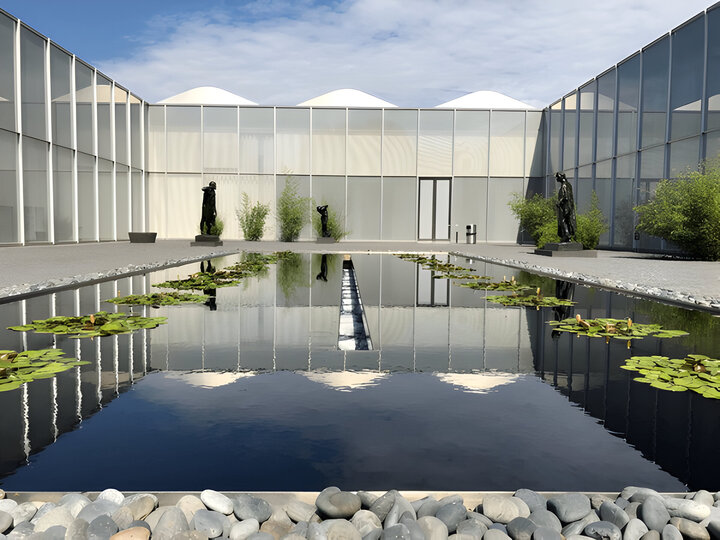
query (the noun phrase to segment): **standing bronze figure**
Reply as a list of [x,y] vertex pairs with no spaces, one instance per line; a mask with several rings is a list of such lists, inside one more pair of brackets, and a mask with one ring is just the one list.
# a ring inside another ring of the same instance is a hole
[[559,172],[555,174],[556,180],[560,185],[558,192],[557,208],[558,228],[557,233],[563,243],[571,242],[574,237],[576,232],[576,218],[574,198],[571,184],[567,180],[566,175]]
[[202,215],[200,225],[201,234],[210,234],[211,229],[215,224],[217,212],[216,211],[216,196],[215,192],[216,188],[216,183],[212,180],[208,186],[203,187]]
[[328,204],[316,207],[317,212],[320,214],[321,218],[322,233],[322,237],[326,238],[331,236],[328,230]]

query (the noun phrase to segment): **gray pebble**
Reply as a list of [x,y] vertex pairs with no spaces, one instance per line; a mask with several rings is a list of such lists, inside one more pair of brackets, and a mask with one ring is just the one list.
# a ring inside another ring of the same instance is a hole
[[380,538],[383,540],[411,540],[410,532],[406,526],[400,523],[384,529],[382,533]]
[[664,526],[664,527],[661,533],[661,540],[682,540],[682,535],[678,529],[674,525],[668,524]]
[[286,504],[283,508],[290,519],[297,523],[310,520],[317,508],[313,505],[297,500]]
[[623,540],[639,540],[644,534],[648,532],[648,528],[642,520],[635,518],[631,518],[625,527],[623,535]]
[[622,540],[622,534],[620,528],[610,521],[603,521],[601,520],[587,525],[584,530],[584,534],[589,537],[599,540]]
[[533,534],[533,540],[562,540],[561,534],[555,530],[545,527],[538,527]]
[[558,517],[551,511],[544,509],[539,509],[532,512],[528,518],[531,521],[539,527],[547,527],[560,532],[562,529],[562,525]]
[[507,533],[513,540],[531,540],[534,532],[537,528],[537,524],[527,518],[521,517],[517,517],[511,521],[506,525]]
[[462,534],[466,534],[472,536],[482,538],[488,528],[483,522],[473,519],[467,519],[460,522],[457,527],[456,532]]
[[231,540],[244,540],[248,538],[259,531],[260,526],[258,521],[252,518],[250,519],[244,520],[233,524],[230,530],[230,534],[229,536]]
[[585,495],[580,493],[568,493],[553,496],[549,499],[547,504],[548,510],[552,511],[564,523],[571,523],[581,519],[591,511],[591,506],[589,498]]
[[675,497],[666,497],[662,499],[671,517],[678,517],[687,519],[698,522],[703,520],[710,516],[711,512],[710,507],[700,503],[690,500],[674,498]]
[[575,535],[582,534],[586,526],[591,523],[601,520],[595,511],[591,511],[585,516],[579,520],[568,524],[563,527],[561,531],[561,534],[566,537],[571,535]]
[[369,509],[372,505],[379,497],[375,494],[364,491],[358,491],[357,494],[360,498],[362,503],[362,507],[365,509]]
[[630,486],[622,490],[620,497],[632,502],[643,502],[649,496],[660,496],[657,491],[649,488]]
[[68,527],[66,532],[66,536],[68,539],[79,540],[88,540],[88,533],[89,523],[83,519],[79,518],[75,518],[72,523]]
[[433,516],[425,516],[418,518],[418,524],[424,532],[425,538],[427,540],[447,540],[448,534],[447,526],[439,519]]
[[435,516],[437,512],[441,506],[437,500],[433,499],[429,499],[421,506],[417,512],[417,518],[428,516]]
[[233,503],[231,499],[225,495],[214,490],[206,489],[200,493],[200,498],[204,505],[210,510],[216,511],[226,515],[233,513]]
[[[256,532],[248,537],[248,540],[275,540],[275,539],[271,534],[263,532]],[[153,540],[154,540],[154,536],[153,535]]]
[[[35,532],[42,532],[55,525],[60,525],[67,528],[72,523],[74,519],[67,508],[62,506],[58,507],[54,507],[47,511],[38,519],[34,522],[35,528]],[[39,509],[38,514],[41,513]]]
[[272,508],[265,500],[246,494],[239,494],[234,497],[234,512],[236,517],[240,520],[251,519],[255,519],[260,523],[267,521],[272,514]]
[[124,502],[125,496],[121,492],[113,488],[109,488],[102,491],[95,500],[108,500],[120,505]]
[[510,537],[506,533],[506,532],[502,530],[497,528],[492,527],[484,534],[483,540],[510,540]]
[[382,537],[383,529],[374,529],[361,538],[363,539],[361,540],[378,540]]
[[638,509],[638,516],[647,526],[651,530],[661,532],[667,523],[669,522],[670,516],[661,498],[657,496],[648,496]]
[[350,520],[352,524],[363,537],[375,529],[382,529],[382,523],[376,514],[368,510],[359,510]]
[[24,521],[30,521],[34,517],[37,512],[37,507],[30,502],[26,502],[19,505],[9,513],[11,514],[13,526],[17,526],[18,524]]
[[43,540],[65,540],[66,536],[67,528],[59,525],[48,528],[44,533],[36,533],[43,535]]
[[68,508],[73,517],[77,517],[79,513],[83,508],[91,503],[90,498],[78,493],[69,493],[62,496],[58,502],[58,506],[64,506]]
[[477,521],[484,524],[488,530],[494,523],[486,516],[484,514],[473,511],[468,510],[466,514],[466,519],[471,520]]
[[34,533],[34,525],[30,522],[22,522],[9,533],[8,532],[7,539],[10,540],[18,540],[26,538]]
[[440,508],[437,512],[435,516],[447,526],[449,535],[455,532],[459,523],[466,518],[467,510],[461,503],[451,503]]
[[381,496],[370,506],[369,510],[375,513],[381,521],[384,521],[387,515],[394,505],[395,498],[398,493],[396,490],[390,490]]
[[106,499],[100,499],[84,507],[75,517],[83,519],[89,523],[101,515],[111,516],[121,505]]
[[436,500],[435,497],[431,496],[427,496],[420,499],[415,500],[410,503],[414,510],[416,515],[422,505],[431,500]]
[[205,533],[210,538],[215,538],[222,535],[225,522],[225,514],[217,511],[207,510],[203,510],[201,509],[196,512],[193,517],[192,523],[190,523],[190,527]]
[[[406,514],[400,519],[400,524],[405,525],[410,533],[411,540],[425,540],[424,532],[415,519]],[[481,536],[475,540],[482,540],[482,534]]]
[[182,510],[176,507],[168,507],[164,512],[157,523],[157,526],[153,528],[152,536],[153,540],[172,540],[179,533],[189,530],[189,525]]
[[516,491],[514,496],[523,500],[527,505],[531,513],[541,509],[544,510],[547,508],[547,498],[544,496],[532,490],[522,488]]
[[613,502],[613,500],[606,496],[597,494],[590,497],[591,505],[592,509],[599,512],[600,507],[604,502],[608,501]]
[[15,500],[11,499],[0,499],[0,511],[10,512],[15,508],[19,505],[18,504]]
[[42,517],[58,506],[54,503],[50,502],[46,502],[39,507],[34,517],[29,521],[35,523]]
[[675,517],[671,518],[669,523],[677,528],[685,539],[690,540],[710,540],[710,534],[706,528],[694,521],[682,518]]
[[416,519],[416,515],[414,510],[408,500],[398,493],[395,497],[394,505],[388,513],[384,521],[384,528],[388,528],[400,522],[403,515],[408,514],[412,519]]
[[507,529],[505,524],[498,523],[494,523],[487,529],[490,530],[498,530],[502,532],[507,535]]
[[133,517],[133,520],[142,520],[148,516],[155,508],[157,504],[157,498],[148,494],[138,494],[127,497],[123,503],[122,507],[128,509],[131,513]]
[[152,532],[152,530],[150,526],[146,521],[142,520],[136,520],[132,522],[128,528],[130,528],[141,527],[146,529],[151,532]]
[[707,506],[713,506],[715,500],[713,494],[706,490],[699,490],[692,499],[694,501],[703,504]]
[[606,501],[602,503],[599,511],[599,515],[602,520],[612,523],[621,529],[629,522],[630,518],[626,512],[616,504],[611,501]]
[[619,507],[623,509],[625,509],[630,503],[630,501],[622,497],[618,497],[615,501],[615,504]]
[[528,518],[530,514],[528,506],[522,499],[515,497],[510,497],[499,495],[488,495],[483,498],[482,513],[490,519],[495,522],[506,524],[518,517]]
[[660,532],[659,532],[655,530],[649,530],[648,532],[644,534],[641,538],[641,540],[661,540]]
[[720,520],[711,519],[707,524],[706,527],[712,539],[713,540],[720,540]]
[[117,524],[107,515],[101,515],[91,522],[88,527],[87,532],[89,540],[108,540],[111,536],[119,531]]
[[[0,534],[8,530],[13,524],[13,517],[11,514],[4,511],[0,511]],[[26,520],[21,520],[24,521]]]
[[638,510],[641,505],[641,503],[637,502],[632,502],[627,505],[624,509],[624,510],[630,519],[637,518],[638,518]]
[[132,511],[127,507],[122,506],[113,513],[110,517],[114,523],[118,526],[119,530],[127,529],[133,521],[134,517]]

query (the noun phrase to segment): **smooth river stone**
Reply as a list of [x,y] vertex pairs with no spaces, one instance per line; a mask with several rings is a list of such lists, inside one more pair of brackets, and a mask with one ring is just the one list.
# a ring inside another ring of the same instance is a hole
[[34,517],[30,521],[33,523],[37,522],[40,518],[51,510],[59,506],[52,502],[46,502],[42,503],[34,501],[30,502],[34,504],[39,507],[38,508],[37,512]]
[[424,532],[425,538],[427,540],[447,540],[448,536],[448,532],[447,527],[444,522],[433,516],[424,516],[418,518],[418,524]]
[[626,513],[630,519],[637,518],[638,518],[638,510],[640,506],[643,503],[633,502],[631,503],[630,503],[623,509]]
[[[599,512],[599,510],[603,503],[607,501],[610,502],[614,502],[617,504],[617,499],[616,501],[604,495],[597,494],[590,496],[591,505],[592,509]],[[621,509],[625,507],[619,504],[618,505]],[[625,500],[619,497],[618,497],[619,500]]]
[[201,500],[209,510],[217,511],[225,515],[233,514],[233,503],[231,499],[225,495],[214,490],[207,489],[201,492],[200,497]]
[[127,508],[131,513],[133,517],[133,520],[141,520],[147,517],[154,509],[157,503],[157,498],[147,494],[138,494],[127,497],[122,506],[123,508]]
[[528,518],[518,517],[508,523],[506,527],[508,535],[514,540],[531,540],[533,533],[537,528],[537,524],[536,524]]
[[647,525],[648,529],[662,532],[663,528],[669,521],[671,517],[662,499],[656,495],[647,497],[638,510],[638,517]]
[[145,518],[145,522],[150,526],[151,532],[154,531],[159,521],[162,516],[169,508],[174,508],[171,506],[160,506],[153,511]]
[[510,540],[510,537],[506,533],[501,530],[493,528],[491,528],[484,534],[483,540]]
[[362,509],[369,509],[379,497],[379,496],[369,492],[363,491],[358,491],[357,494],[360,498],[362,503]]
[[398,523],[398,524],[392,526],[384,529],[381,536],[381,540],[411,540],[410,532],[406,526]]
[[584,535],[578,534],[574,534],[576,535],[571,535],[567,537],[565,537],[565,540],[593,540],[588,537]]
[[675,526],[668,523],[669,524],[665,525],[661,533],[662,540],[682,540],[682,535],[678,529]]
[[269,533],[277,540],[283,537],[289,533],[294,524],[287,515],[283,509],[279,508],[273,511],[270,518],[260,525],[260,531]]
[[121,506],[125,498],[124,494],[117,490],[112,488],[109,488],[102,491],[95,500],[108,500],[113,502]]
[[15,500],[11,499],[0,499],[0,511],[11,512],[16,506],[17,508],[18,504]]
[[571,523],[581,519],[591,511],[590,499],[586,495],[579,493],[568,493],[554,496],[548,499],[547,508],[551,511],[564,523]]
[[[65,540],[67,528],[56,524],[56,526],[51,527],[42,533],[36,533],[37,535],[41,535],[43,540]],[[107,537],[101,540],[107,540]]]
[[34,525],[30,522],[22,522],[9,533],[8,532],[7,538],[8,540],[23,539],[28,537],[34,533]]
[[178,534],[189,530],[189,525],[182,510],[176,507],[168,507],[157,522],[157,526],[153,528],[152,535],[153,540],[172,540]]
[[387,528],[399,523],[401,518],[406,512],[414,519],[416,519],[416,515],[415,511],[410,503],[406,498],[399,494],[396,494],[394,505],[388,513],[384,521],[384,527]]
[[142,527],[131,527],[133,528],[126,529],[117,533],[110,538],[110,540],[149,540],[150,536],[150,531]]
[[6,532],[13,524],[13,517],[11,514],[4,511],[0,511],[0,534]]
[[468,510],[466,514],[466,519],[477,521],[485,525],[485,527],[489,529],[493,525],[493,521],[483,514],[474,511]]
[[316,506],[297,500],[295,500],[285,505],[283,508],[290,519],[297,523],[307,521],[309,521],[316,510]]
[[384,521],[387,515],[394,505],[395,498],[399,493],[395,490],[390,490],[381,496],[370,506],[369,510],[375,513],[381,521]]
[[[425,540],[424,533],[422,529],[417,522],[417,520],[413,518],[408,514],[404,514],[399,523],[405,525],[408,529],[410,533],[411,540]],[[481,540],[482,536],[481,536],[476,540]],[[474,540],[472,539],[466,539],[469,540]]]
[[681,499],[670,497],[666,497],[662,499],[667,510],[671,517],[678,517],[687,519],[698,522],[703,520],[710,516],[711,512],[710,507],[700,503],[691,500]]
[[89,523],[101,515],[111,516],[121,505],[106,499],[100,499],[84,507],[75,517],[83,519]]
[[[618,498],[614,501],[617,506],[623,509],[625,509],[630,503],[631,502],[627,500],[622,497],[616,497]],[[638,504],[640,503],[635,503]]]
[[562,524],[557,516],[551,511],[544,509],[539,509],[532,512],[528,518],[531,521],[541,528],[541,526],[550,528],[559,532],[562,530]]
[[16,526],[20,523],[24,521],[29,521],[33,518],[37,511],[37,508],[30,502],[24,502],[13,509],[9,514],[12,518],[12,522],[13,526]]
[[232,540],[245,540],[252,535],[258,532],[260,527],[259,522],[255,519],[252,518],[245,520],[233,524],[230,530],[229,538]]
[[473,537],[477,537],[478,540],[482,538],[489,528],[482,522],[478,520],[472,519],[466,519],[458,524],[456,531],[457,534],[469,535]]
[[257,532],[248,537],[248,540],[274,540],[274,538],[271,534],[263,532]]
[[335,519],[342,519],[351,518],[362,506],[362,502],[359,496],[353,493],[341,491],[336,487],[328,487],[319,494],[315,502],[317,509],[319,515],[324,518]]
[[205,533],[210,538],[215,538],[222,535],[225,522],[225,514],[217,511],[210,510],[204,509],[206,510],[198,510],[194,515],[190,527],[198,531]]
[[272,509],[269,503],[262,499],[246,494],[242,494],[234,496],[234,513],[238,519],[243,520],[252,518],[261,523],[268,520],[272,514]]
[[599,515],[602,520],[612,523],[621,529],[629,522],[630,518],[626,512],[612,501],[604,501],[600,507]]
[[629,486],[624,488],[620,494],[620,497],[629,501],[631,501],[635,496],[635,501],[639,502],[643,502],[649,496],[660,496],[660,494],[655,490],[648,488],[633,486]]
[[707,523],[706,527],[712,539],[713,540],[720,540],[720,519],[712,519]]
[[88,540],[88,533],[89,523],[83,519],[79,518],[75,518],[71,524],[67,528],[66,534],[66,538],[76,540]]
[[361,535],[349,521],[344,519],[330,519],[323,522],[321,526],[324,530],[327,540],[361,540]]
[[532,490],[522,488],[515,492],[514,496],[523,500],[527,505],[531,513],[537,510],[545,510],[547,506],[547,498],[544,496]]
[[622,540],[622,533],[619,527],[610,521],[605,521],[601,520],[587,525],[584,530],[584,535],[599,540]]
[[575,535],[582,534],[586,526],[591,523],[596,522],[601,520],[595,511],[591,511],[585,516],[579,520],[568,524],[563,527],[561,531],[561,534],[566,537],[571,535]]
[[119,530],[129,528],[130,524],[134,521],[134,518],[131,510],[126,507],[122,506],[109,517],[117,524]]
[[428,516],[435,516],[437,512],[441,506],[437,500],[433,499],[428,499],[421,505],[416,514],[418,518]]
[[489,495],[483,498],[483,514],[493,521],[499,523],[506,524],[518,517],[528,518],[530,514],[529,506],[521,498],[496,495]]
[[35,532],[42,532],[53,526],[59,525],[67,528],[75,519],[71,514],[69,510],[63,506],[59,506],[51,509],[45,513],[34,523],[35,527]]
[[461,503],[452,503],[441,507],[437,512],[435,517],[439,519],[447,526],[448,532],[450,535],[456,531],[458,524],[466,518],[467,510]]
[[675,517],[671,518],[669,523],[677,528],[685,539],[692,540],[710,540],[710,534],[706,528],[694,521],[683,518]]
[[[175,506],[181,510],[184,514],[189,524],[191,522],[194,515],[197,511],[207,509],[205,505],[200,498],[194,495],[185,495],[179,499]],[[152,514],[148,514],[147,517]]]
[[82,509],[92,503],[89,498],[79,493],[69,493],[62,496],[58,502],[58,506],[64,506],[70,510],[71,514],[75,517],[77,517]]
[[89,524],[87,531],[88,536],[88,540],[106,540],[111,536],[119,531],[118,525],[107,515],[99,516]]
[[623,540],[640,540],[644,534],[648,532],[648,528],[642,520],[635,518],[631,518],[625,527],[623,534]]
[[694,501],[703,504],[707,506],[713,506],[715,500],[713,494],[706,490],[699,490],[692,499]]
[[655,530],[649,530],[648,532],[644,534],[641,538],[641,540],[659,540],[661,539],[660,532],[659,532]]
[[376,514],[368,510],[360,510],[349,520],[359,533],[363,537],[374,529],[382,529],[382,523]]
[[533,534],[533,540],[563,540],[563,538],[559,532],[553,529],[546,527],[538,527]]

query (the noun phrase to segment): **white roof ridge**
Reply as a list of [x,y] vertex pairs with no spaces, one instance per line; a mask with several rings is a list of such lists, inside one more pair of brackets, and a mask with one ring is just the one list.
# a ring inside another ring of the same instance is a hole
[[373,95],[360,90],[349,88],[344,88],[331,91],[307,100],[297,105],[300,106],[315,106],[320,107],[324,106],[333,107],[360,107],[383,108],[395,108],[397,106]]
[[499,92],[486,90],[481,90],[464,95],[436,106],[435,108],[457,108],[480,109],[514,109],[527,110],[536,109],[536,107],[520,101]]
[[190,89],[157,102],[159,104],[175,104],[198,105],[258,105],[256,103],[224,89],[212,86],[201,86]]

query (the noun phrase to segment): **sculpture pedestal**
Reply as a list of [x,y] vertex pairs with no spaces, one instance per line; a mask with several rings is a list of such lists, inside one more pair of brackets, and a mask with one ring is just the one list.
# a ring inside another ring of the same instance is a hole
[[318,237],[316,241],[316,243],[325,244],[335,243],[336,242],[334,238],[332,237]]
[[222,246],[223,244],[218,235],[205,235],[201,234],[195,236],[195,241],[191,241],[191,246],[212,246],[210,247],[218,246]]
[[130,243],[155,243],[157,232],[128,232]]
[[548,243],[541,249],[535,249],[534,253],[540,255],[555,257],[597,257],[597,250],[584,250],[582,244],[575,242],[566,242],[564,243]]

